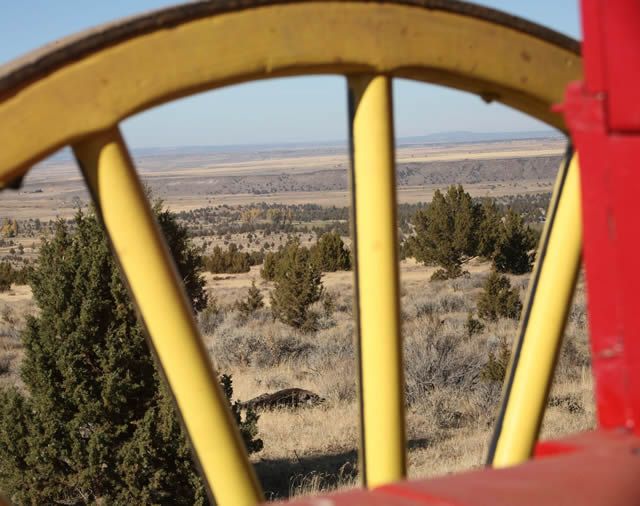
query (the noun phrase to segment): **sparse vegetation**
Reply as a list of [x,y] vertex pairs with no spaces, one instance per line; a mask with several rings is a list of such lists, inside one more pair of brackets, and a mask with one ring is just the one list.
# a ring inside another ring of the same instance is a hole
[[[31,287],[40,311],[39,315],[28,317],[23,335],[24,355],[21,376],[27,392],[11,387],[0,390],[0,487],[11,499],[19,504],[92,503],[139,503],[203,504],[207,502],[202,484],[191,459],[190,451],[175,412],[173,401],[156,370],[141,329],[98,221],[94,215],[77,212],[74,231],[61,221],[52,237],[42,245],[40,257],[31,279]],[[156,206],[157,218],[166,235],[194,308],[201,309],[206,301],[199,256],[186,237],[186,231],[165,211]],[[234,409],[250,449],[259,449],[261,443],[256,438],[256,416],[252,413],[242,421],[237,405]],[[231,394],[231,379],[223,376],[223,387]]]
[[312,260],[311,253],[296,240],[291,240],[282,251],[282,255],[276,268],[275,286],[271,296],[271,306],[274,317],[295,328],[307,330],[315,330],[317,315],[310,310],[310,306],[321,298],[323,288],[321,278],[322,274],[318,266]]
[[440,280],[457,277],[462,274],[461,264],[464,257],[472,256],[476,250],[476,226],[478,219],[477,209],[468,193],[465,193],[461,185],[450,187],[444,195],[437,189],[430,205],[424,209],[416,212],[413,222],[415,229],[415,235],[409,239],[409,247],[415,259],[429,265],[437,265],[441,267],[433,279]]
[[0,263],[0,292],[4,292],[9,290],[13,281],[13,270],[9,262],[4,261]]
[[533,232],[524,224],[522,217],[513,210],[509,209],[502,221],[498,231],[495,249],[492,257],[495,269],[500,272],[506,272],[514,274],[523,274],[532,270],[532,251],[535,247],[537,243],[537,238]]
[[502,340],[497,351],[490,351],[489,354],[488,359],[481,372],[481,377],[484,381],[503,383],[508,368],[511,351],[505,340]]
[[278,251],[272,252],[268,252],[265,256],[264,260],[263,265],[260,272],[263,278],[268,281],[275,281],[277,272],[278,264],[282,257],[282,247]]
[[253,314],[264,306],[263,297],[259,289],[256,286],[254,279],[251,286],[248,291],[246,298],[240,300],[236,302],[235,306],[243,318],[247,318],[253,315]]
[[240,251],[239,246],[232,242],[224,252],[219,246],[214,247],[212,254],[204,257],[204,266],[207,271],[214,273],[238,273],[249,272],[251,266],[262,262],[262,256]]
[[209,334],[214,332],[217,327],[224,319],[224,309],[219,304],[217,298],[211,296],[207,305],[198,315],[198,321],[203,332]]
[[497,271],[515,274],[522,274],[531,270],[532,264],[532,251],[537,242],[537,237],[525,223],[521,215],[509,207],[503,216],[494,200],[486,199],[482,203],[474,202],[470,195],[459,185],[449,187],[445,194],[436,189],[432,203],[416,212],[412,222],[414,232],[404,243],[402,249],[403,256],[413,255],[417,260],[427,265],[435,265],[441,267],[433,274],[432,281],[439,281],[456,278],[464,274],[462,263],[471,257],[477,256],[492,260]]
[[[235,177],[208,175],[206,184],[162,186],[163,195],[171,196],[188,188],[190,205],[201,195],[201,208],[180,211],[175,221],[197,247],[194,251],[216,265],[196,306],[205,345],[217,369],[231,375],[219,379],[228,398],[246,399],[288,388],[308,389],[327,400],[317,407],[276,409],[261,413],[258,435],[255,415],[232,403],[233,416],[242,424],[249,450],[263,450],[251,457],[269,500],[356,485],[358,424],[352,274],[341,270],[349,257],[349,210],[341,193],[332,194],[329,205],[299,204],[312,193],[289,196],[279,193],[293,188],[314,192],[312,173]],[[552,175],[559,157],[503,161],[464,160],[442,164],[400,163],[396,174],[400,185],[425,185],[423,201],[430,200],[432,185],[458,180],[466,186],[441,191],[459,221],[447,238],[460,253],[458,262],[447,268],[434,261],[415,263],[411,246],[419,232],[413,221],[417,212],[426,213],[431,203],[402,203],[397,210],[401,247],[402,305],[410,477],[431,476],[482,465],[518,321],[495,309],[495,320],[481,315],[480,302],[492,268],[506,271],[510,290],[518,298],[527,281],[533,247],[527,246],[528,236],[539,230],[549,199],[549,180],[512,186],[506,171],[477,186],[469,177],[516,165],[515,175],[534,167]],[[40,247],[40,238],[55,239],[58,223],[55,219],[34,219],[12,212],[6,220],[8,236],[0,235],[0,258],[25,274],[23,280],[12,279],[11,290],[0,294],[0,388],[20,395],[3,397],[0,416],[13,424],[0,424],[0,444],[12,448],[13,456],[36,455],[22,443],[32,427],[22,414],[34,403],[18,372],[30,359],[20,337],[31,315],[45,323],[46,314],[34,306],[30,289],[23,284]],[[584,290],[580,284],[569,322],[542,434],[546,439],[593,426],[593,418]],[[136,474],[168,461],[182,443],[175,439],[173,409],[159,381],[157,410],[149,411],[139,426],[139,450],[131,449],[126,466],[105,471],[105,479],[136,483]],[[318,264],[323,274],[319,298],[305,305],[304,324],[299,327],[273,317],[275,288],[280,264],[292,242],[297,242],[300,256],[308,259],[298,265]],[[107,372],[88,377],[87,386],[111,378],[112,392],[119,393],[122,361],[108,362],[140,344],[138,335],[123,341],[123,351],[110,346],[95,370]],[[179,454],[180,467],[147,473],[161,495],[175,475],[190,476],[190,455]],[[55,354],[56,364],[81,369],[84,359],[99,356],[100,346],[89,347],[78,354],[70,344]],[[68,433],[82,443],[94,440],[90,429],[102,430],[105,425],[82,425],[73,418]],[[323,188],[346,189],[345,170],[343,183],[335,184],[320,170]],[[97,395],[108,408],[124,403],[119,396]],[[63,221],[71,237],[78,232],[76,221],[68,218]],[[83,414],[98,413],[99,402],[90,399]],[[129,317],[129,306],[106,307],[105,314],[116,310]],[[214,192],[234,193],[232,201],[225,196],[212,205]],[[97,467],[75,467],[84,480]],[[156,503],[175,503],[170,495],[155,496]],[[70,493],[65,502],[91,502]],[[511,220],[513,234],[507,232],[510,211],[522,221]],[[330,252],[315,260],[321,242]],[[186,276],[188,293],[199,277]],[[161,167],[150,183],[162,185]],[[99,499],[105,503],[119,503],[104,493]],[[272,193],[267,204],[254,195]],[[94,296],[79,304],[80,308],[91,306]],[[182,482],[170,492],[183,495]],[[78,340],[91,334],[78,332],[72,336]],[[145,503],[138,495],[126,502]],[[124,423],[121,434],[134,428]],[[124,377],[125,385],[139,376]],[[505,253],[495,252],[500,241]],[[51,339],[39,341],[53,347]],[[1,492],[11,493],[5,484]]]
[[479,334],[483,331],[485,327],[482,322],[474,318],[473,313],[469,312],[465,326],[467,333],[468,337],[471,337],[477,334]]
[[502,216],[494,199],[486,199],[482,204],[481,212],[482,218],[479,223],[478,233],[477,254],[482,257],[490,259],[494,257],[497,244],[500,236],[500,231],[502,227]]
[[322,235],[314,246],[310,250],[312,260],[322,272],[333,272],[341,270],[351,270],[351,260],[350,253],[338,233],[334,232],[330,232]]
[[516,290],[512,288],[508,277],[494,271],[490,273],[485,282],[483,291],[478,300],[477,306],[479,316],[485,320],[490,321],[495,321],[501,317],[515,319],[519,318],[522,306],[519,296]]
[[29,265],[24,265],[23,267],[19,268],[14,267],[9,261],[0,261],[0,292],[4,292],[10,289],[12,284],[18,284],[22,285],[26,284],[31,268]]

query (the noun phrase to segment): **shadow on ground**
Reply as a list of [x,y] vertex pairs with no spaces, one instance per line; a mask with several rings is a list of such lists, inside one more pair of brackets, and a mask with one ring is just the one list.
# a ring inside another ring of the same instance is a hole
[[[253,464],[268,500],[285,499],[304,492],[309,493],[330,491],[339,487],[357,483],[358,471],[358,459],[356,449],[334,454],[317,455],[278,459],[263,459]],[[427,448],[433,442],[425,438],[419,438],[408,441],[408,450]]]

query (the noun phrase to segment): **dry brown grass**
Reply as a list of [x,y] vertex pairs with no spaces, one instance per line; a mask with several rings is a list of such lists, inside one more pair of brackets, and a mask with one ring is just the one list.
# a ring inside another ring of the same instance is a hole
[[0,293],[0,386],[11,385],[22,386],[18,372],[23,354],[23,350],[20,335],[21,330],[24,326],[27,315],[34,314],[36,310],[33,302],[30,288],[26,286],[17,286],[13,285],[9,291]]
[[[323,319],[323,328],[314,334],[303,334],[272,320],[267,307],[246,322],[241,322],[230,306],[236,298],[244,295],[254,273],[233,275],[230,279],[216,281],[216,294],[227,306],[222,322],[205,340],[218,368],[233,374],[236,395],[243,399],[284,388],[297,387],[308,389],[327,399],[322,406],[294,411],[278,410],[262,414],[259,424],[264,450],[252,458],[270,498],[312,493],[356,485],[357,479],[357,449],[358,426],[355,361],[351,307],[351,272],[325,274],[324,285],[336,298],[336,310],[331,317]],[[510,343],[517,332],[517,322],[508,319],[486,324],[483,333],[469,338],[465,327],[468,311],[475,311],[475,301],[489,269],[488,264],[473,260],[467,264],[468,277],[450,281],[432,283],[428,280],[433,270],[409,261],[402,261],[402,302],[406,387],[409,473],[411,477],[435,476],[482,465],[499,400],[502,385],[481,378],[490,351],[496,351],[502,342]],[[543,437],[551,438],[591,427],[595,424],[585,318],[584,289],[581,283],[571,313],[564,346],[543,427]],[[525,297],[528,276],[512,276],[512,282]],[[272,284],[260,281],[260,286],[266,296]]]
[[[259,423],[260,436],[264,441],[264,450],[251,457],[269,498],[281,498],[357,485],[357,457],[358,423],[355,351],[353,346],[352,273],[344,272],[325,274],[324,287],[334,297],[335,311],[320,318],[320,331],[305,335],[272,319],[267,300],[272,284],[261,280],[256,266],[250,273],[207,277],[208,286],[221,311],[203,338],[217,368],[233,375],[235,396],[243,400],[284,388],[297,387],[313,391],[327,400],[318,407],[293,410],[283,409],[262,413]],[[488,264],[472,260],[466,266],[469,277],[443,282],[428,282],[433,270],[407,260],[401,263],[409,476],[426,477],[482,466],[502,386],[481,377],[490,352],[496,350],[502,341],[510,343],[516,333],[517,323],[508,319],[486,324],[483,333],[469,337],[465,327],[468,312],[475,310],[475,301],[488,271]],[[595,419],[586,330],[584,288],[580,283],[567,328],[566,339],[542,430],[545,439],[593,427]],[[19,384],[17,373],[22,353],[19,335],[27,314],[35,312],[28,287],[13,287],[12,291],[0,295],[0,384]],[[255,278],[267,305],[246,321],[233,309],[233,303],[244,295]],[[511,277],[524,298],[528,276]],[[320,303],[314,310],[322,312]]]
[[[206,346],[218,370],[233,375],[235,397],[243,400],[288,387],[308,388],[327,400],[317,407],[294,410],[282,409],[260,414],[259,429],[265,449],[251,457],[269,498],[283,498],[357,485],[357,459],[358,421],[355,349],[353,345],[352,272],[325,273],[322,281],[335,300],[335,312],[320,318],[320,330],[313,334],[302,334],[270,318],[269,293],[274,286],[260,278],[258,265],[245,274],[206,275],[208,287],[220,310],[201,318]],[[482,372],[490,353],[515,336],[517,324],[509,319],[487,324],[483,332],[470,338],[464,326],[488,271],[488,264],[473,260],[463,267],[471,275],[457,280],[429,283],[433,270],[408,259],[401,264],[409,475],[413,477],[428,477],[476,467],[482,465],[502,386],[483,379]],[[248,193],[211,194],[202,190],[202,183],[214,176],[273,173],[282,174],[347,167],[346,151],[325,153],[305,152],[278,155],[248,154],[240,161],[216,160],[138,160],[142,175],[174,211],[224,204],[235,205],[262,202],[348,206],[348,191],[278,191],[265,196]],[[592,427],[595,419],[586,331],[584,290],[581,284],[572,310],[565,342],[542,431],[545,439]],[[75,213],[76,198],[88,198],[75,164],[64,162],[33,170],[21,191],[7,193],[0,207],[4,215],[19,219],[69,217]],[[410,147],[398,148],[399,163],[433,162],[439,160],[489,159],[560,154],[562,142],[519,141],[504,144]],[[23,353],[19,336],[27,315],[36,312],[29,287],[16,286],[0,296],[0,385],[20,384],[18,372]],[[475,196],[496,196],[550,191],[552,179],[465,182],[465,189]],[[265,307],[248,320],[241,319],[232,305],[244,295],[254,279],[265,297]],[[429,201],[441,183],[398,187],[399,202]],[[226,241],[249,246],[246,234],[234,234],[230,238],[210,237],[195,239],[224,247]],[[25,258],[34,258],[33,237],[16,238],[25,248]],[[259,240],[281,246],[287,239],[286,234],[272,234]],[[523,299],[528,276],[512,277]],[[309,244],[312,234],[302,234],[303,244]],[[0,256],[7,255],[11,246],[0,248]]]

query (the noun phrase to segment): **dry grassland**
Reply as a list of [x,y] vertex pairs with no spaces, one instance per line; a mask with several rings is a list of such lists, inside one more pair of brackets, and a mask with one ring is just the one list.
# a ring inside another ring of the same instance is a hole
[[[262,202],[286,204],[314,203],[327,206],[348,206],[349,195],[344,184],[348,167],[348,155],[345,147],[327,147],[323,148],[293,148],[243,152],[194,154],[187,152],[164,152],[157,154],[142,153],[135,156],[136,164],[143,179],[151,186],[155,195],[164,198],[175,212],[220,204],[241,205]],[[18,191],[5,191],[0,200],[0,217],[9,216],[16,219],[38,218],[43,221],[60,217],[68,218],[74,214],[78,201],[87,202],[88,196],[80,174],[73,160],[53,158],[37,165],[25,178],[23,187]],[[400,146],[397,151],[398,168],[404,165],[420,166],[425,164],[474,161],[487,162],[514,159],[523,160],[562,155],[564,147],[563,140],[523,140],[468,144]],[[473,196],[498,196],[522,193],[550,192],[553,178],[510,178],[506,169],[506,178],[497,177],[495,181],[465,181],[465,188]],[[429,202],[436,188],[442,188],[442,181],[432,183],[409,184],[398,187],[398,200],[404,203]],[[286,186],[279,178],[297,178],[297,187],[311,175],[315,178],[302,191]],[[256,194],[251,191],[266,180],[275,181],[268,193]],[[217,184],[222,180],[226,181],[221,189]],[[322,189],[313,186],[321,183],[325,185]],[[230,184],[234,191],[227,191]]]
[[[245,323],[229,306],[244,294],[254,278],[268,301],[271,284],[260,280],[256,269],[250,273],[210,281],[224,313],[213,330],[205,335],[205,342],[218,369],[233,373],[236,394],[243,399],[289,387],[306,388],[324,397],[327,401],[319,407],[294,410],[284,409],[264,412],[258,425],[266,448],[252,458],[271,499],[356,485],[358,422],[351,294],[351,273],[332,273],[324,276],[325,289],[335,296],[336,312],[321,319],[323,329],[314,334],[301,334],[271,319],[267,308]],[[482,466],[500,394],[501,383],[483,379],[483,372],[490,352],[497,352],[502,342],[510,343],[516,333],[517,323],[508,319],[488,324],[481,334],[469,337],[464,325],[469,311],[475,311],[475,301],[488,270],[487,263],[470,262],[468,278],[444,282],[427,282],[433,270],[405,260],[402,264],[402,301],[406,386],[409,471],[411,477],[426,477]],[[580,286],[571,314],[564,347],[543,428],[543,437],[549,438],[590,428],[595,424],[585,318],[584,291]],[[511,279],[523,298],[528,276],[518,276]]]
[[[251,458],[270,498],[280,498],[356,485],[358,424],[355,357],[353,343],[352,288],[350,272],[328,273],[323,278],[325,289],[334,296],[336,310],[321,317],[321,329],[315,334],[302,334],[272,319],[267,304],[272,284],[261,279],[255,266],[249,274],[207,276],[207,287],[222,309],[213,321],[201,321],[205,343],[218,370],[233,374],[235,397],[245,400],[264,393],[292,387],[309,389],[327,400],[314,408],[268,410],[260,415],[259,428],[265,449]],[[433,270],[409,260],[401,263],[409,473],[413,477],[427,477],[475,467],[482,465],[502,385],[482,378],[490,352],[496,352],[503,341],[511,343],[518,325],[509,319],[487,324],[482,333],[469,337],[464,325],[469,311],[475,311],[475,302],[489,265],[472,260],[466,267],[469,277],[445,282],[428,282]],[[543,428],[543,436],[549,438],[593,427],[594,411],[586,332],[584,290],[580,285],[571,314],[566,339]],[[0,295],[0,383],[18,383],[18,370],[22,352],[19,334],[26,315],[35,312],[28,286],[14,286],[11,291]],[[245,322],[231,305],[244,296],[254,278],[264,295],[267,306]],[[527,276],[511,277],[524,299]]]
[[[270,500],[352,486],[357,483],[358,416],[352,304],[352,272],[325,273],[323,285],[334,301],[334,309],[328,313],[319,302],[314,310],[321,314],[319,332],[303,334],[271,319],[268,296],[274,285],[261,279],[258,266],[246,274],[206,275],[207,287],[220,308],[216,314],[201,314],[199,320],[207,349],[218,370],[233,375],[235,396],[243,400],[288,387],[306,388],[322,396],[326,402],[313,408],[273,410],[261,413],[259,432],[265,448],[252,459]],[[472,260],[465,267],[468,277],[442,282],[428,282],[433,270],[406,259],[401,265],[408,461],[411,478],[439,475],[482,465],[500,395],[501,383],[486,378],[486,367],[490,354],[497,354],[503,343],[511,344],[518,328],[513,320],[489,321],[482,332],[469,337],[465,324],[490,269],[488,264]],[[349,205],[346,191],[277,192],[267,195],[238,194],[204,195],[195,190],[212,174],[225,175],[347,168],[346,154],[341,150],[291,151],[247,154],[235,156],[177,158],[149,157],[138,160],[143,175],[175,211],[222,204],[236,205],[256,202],[305,203],[342,206]],[[583,287],[581,283],[569,319],[564,346],[542,431],[548,439],[594,426],[594,413]],[[87,198],[76,169],[69,162],[51,162],[31,173],[20,193],[4,193],[0,202],[0,217],[45,219],[72,216],[77,198]],[[398,159],[403,163],[443,160],[458,160],[557,155],[563,147],[558,141],[518,141],[472,145],[399,148]],[[28,286],[15,286],[8,292],[0,294],[0,384],[19,384],[18,371],[23,352],[19,334],[27,315],[36,313]],[[472,196],[496,196],[550,191],[551,179],[464,183]],[[235,301],[244,296],[254,279],[265,297],[266,306],[247,320],[233,308]],[[429,201],[434,190],[442,185],[403,186],[398,193],[400,202]],[[510,277],[524,299],[528,276]],[[31,257],[33,239],[17,238]],[[222,244],[221,237],[198,238],[198,243]],[[287,238],[282,234],[273,234],[268,241],[280,244]],[[303,243],[309,243],[312,234],[302,234]],[[242,242],[235,234],[230,240]]]

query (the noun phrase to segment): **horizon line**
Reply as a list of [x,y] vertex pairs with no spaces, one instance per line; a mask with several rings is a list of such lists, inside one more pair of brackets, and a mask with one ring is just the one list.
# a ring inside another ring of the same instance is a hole
[[[301,146],[306,145],[342,145],[348,143],[348,139],[326,139],[322,140],[274,141],[221,144],[181,144],[162,146],[155,145],[131,146],[130,149],[134,150],[155,149],[159,150],[164,149],[197,148],[236,148],[259,147]],[[464,134],[469,135],[485,136],[542,135],[552,137],[561,137],[564,135],[561,131],[551,128],[547,129],[503,131],[502,130],[490,131],[456,130],[436,132],[428,134],[396,136],[395,138],[396,142],[401,141],[425,139],[439,136]],[[456,141],[437,140],[433,143],[444,143],[461,142]],[[497,137],[491,140],[510,140],[509,138],[501,139]],[[521,138],[526,141],[526,136]]]

